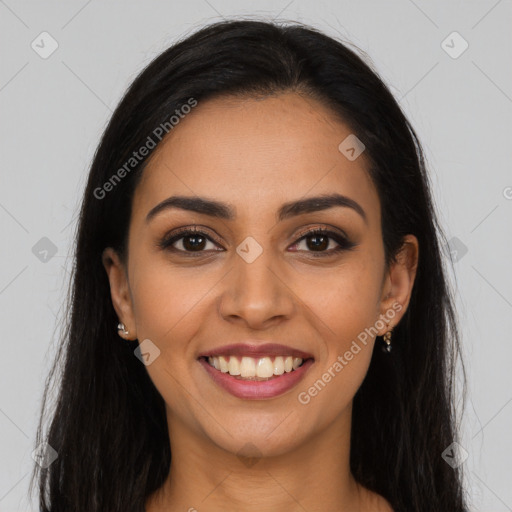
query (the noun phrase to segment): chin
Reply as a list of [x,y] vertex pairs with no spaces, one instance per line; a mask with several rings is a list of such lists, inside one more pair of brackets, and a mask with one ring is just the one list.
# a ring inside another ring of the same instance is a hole
[[305,441],[306,437],[304,428],[299,430],[298,426],[289,421],[292,414],[284,421],[282,416],[271,423],[267,420],[264,425],[257,421],[249,427],[246,420],[238,424],[231,423],[225,426],[227,432],[222,429],[209,437],[212,442],[224,450],[240,457],[254,458],[279,456],[295,450]]

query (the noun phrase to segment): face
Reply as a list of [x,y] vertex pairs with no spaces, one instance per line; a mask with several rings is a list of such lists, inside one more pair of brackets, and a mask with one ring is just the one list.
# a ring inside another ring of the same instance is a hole
[[[135,192],[129,230],[128,259],[125,267],[111,248],[104,252],[104,263],[110,279],[113,304],[131,339],[149,340],[147,372],[166,403],[171,432],[180,428],[206,443],[233,453],[255,449],[265,455],[276,455],[301,447],[334,423],[349,423],[352,400],[368,369],[376,334],[382,335],[397,324],[407,307],[414,278],[418,242],[409,235],[403,257],[389,269],[385,269],[379,196],[367,173],[365,154],[351,160],[337,148],[352,131],[316,101],[291,92],[262,99],[218,99],[202,102],[173,129],[156,152]],[[264,374],[268,369],[267,355],[273,372],[276,357],[303,355],[304,366],[264,381],[243,381],[211,366],[201,355],[221,353],[221,346],[246,343],[258,349],[264,344],[284,345],[273,352],[268,348],[252,353],[249,347],[228,350],[224,361],[236,374],[236,363],[229,363],[229,351],[250,375],[252,362]],[[223,203],[220,213],[212,208],[200,212],[163,203],[174,195]],[[335,194],[346,199],[323,209],[291,207],[292,203]],[[197,233],[182,233],[193,228]]]

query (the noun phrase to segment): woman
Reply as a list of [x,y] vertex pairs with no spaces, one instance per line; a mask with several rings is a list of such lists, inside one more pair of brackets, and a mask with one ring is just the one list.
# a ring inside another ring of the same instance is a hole
[[447,463],[441,455],[456,439],[452,378],[458,352],[458,333],[440,249],[445,238],[436,220],[421,146],[412,127],[377,74],[346,46],[309,27],[252,21],[226,21],[205,27],[165,51],[138,76],[115,111],[94,157],[79,218],[69,327],[51,377],[63,359],[60,393],[46,438],[42,419],[37,439],[57,451],[57,458],[38,473],[41,511],[274,511],[317,510],[423,512],[466,510],[459,466]]

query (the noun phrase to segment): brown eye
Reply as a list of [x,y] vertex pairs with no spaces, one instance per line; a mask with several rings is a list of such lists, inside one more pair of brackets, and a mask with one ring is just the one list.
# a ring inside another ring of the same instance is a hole
[[[338,233],[330,230],[322,229],[313,229],[303,235],[292,247],[292,252],[302,252],[311,253],[313,257],[329,256],[345,250],[349,250],[356,246],[345,237]],[[187,228],[164,238],[157,245],[163,249],[186,255],[199,255],[206,252],[222,250],[217,248],[221,245],[213,240],[204,232],[196,229]],[[304,244],[305,248],[297,249],[300,244]],[[209,248],[207,244],[211,244]]]
[[[356,245],[338,233],[329,230],[321,229],[314,229],[304,234],[292,247],[295,247],[304,242],[305,249],[294,249],[297,251],[305,250],[306,252],[317,253],[311,255],[318,256],[328,256],[344,250],[348,250],[352,248]],[[332,246],[332,240],[336,245]]]
[[322,251],[327,249],[329,245],[331,239],[327,236],[322,234],[315,234],[305,237],[306,245],[309,249],[316,251],[317,250]]
[[207,241],[207,239],[204,235],[196,234],[186,235],[177,240],[181,242],[184,250],[189,251],[200,251],[204,249]]
[[[180,231],[162,239],[157,245],[162,249],[163,249],[185,254],[206,252],[211,250],[215,250],[216,242],[212,241],[210,237],[205,233],[199,230],[189,228]],[[211,244],[209,248],[207,244]]]

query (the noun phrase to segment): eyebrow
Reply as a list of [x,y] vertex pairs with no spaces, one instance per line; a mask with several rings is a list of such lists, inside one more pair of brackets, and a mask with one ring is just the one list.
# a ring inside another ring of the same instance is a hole
[[[228,204],[205,198],[194,196],[171,196],[155,206],[149,212],[146,217],[146,222],[148,222],[162,211],[170,209],[180,209],[197,213],[225,220],[234,220],[236,216],[236,209],[232,206]],[[314,197],[310,197],[286,203],[281,206],[277,213],[277,217],[278,221],[282,221],[298,215],[320,211],[335,207],[347,207],[352,209],[358,213],[367,224],[368,220],[365,211],[355,200],[341,194],[333,193]]]

